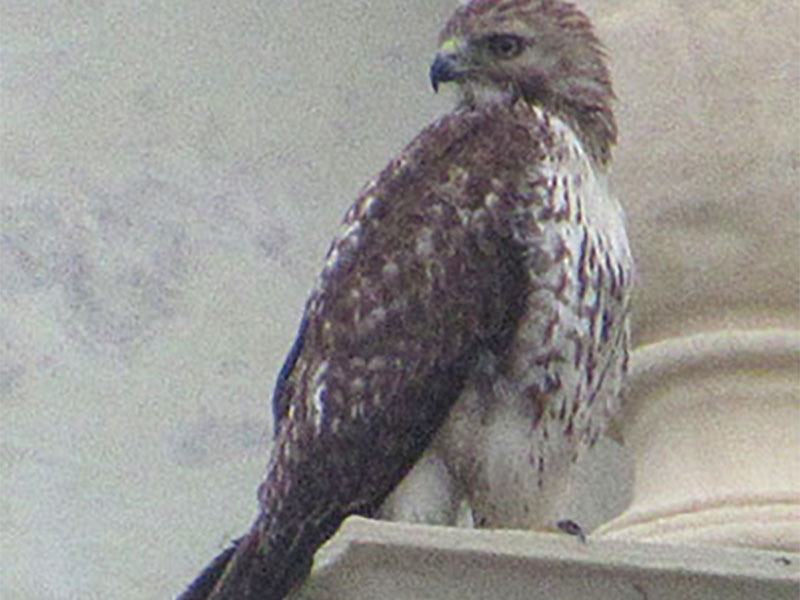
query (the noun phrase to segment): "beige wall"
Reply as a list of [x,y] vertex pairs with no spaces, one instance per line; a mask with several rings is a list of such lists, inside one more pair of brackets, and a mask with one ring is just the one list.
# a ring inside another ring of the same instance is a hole
[[[455,3],[451,1],[282,3],[131,2],[119,0],[60,3],[2,1],[0,216],[0,370],[3,563],[0,595],[9,599],[166,597],[176,592],[217,549],[248,524],[256,508],[254,494],[265,462],[271,385],[294,334],[303,302],[339,220],[361,185],[420,129],[451,105],[448,95],[432,95],[426,71],[438,28]],[[613,56],[622,138],[616,161],[616,188],[628,210],[632,240],[641,270],[634,329],[639,342],[719,327],[797,327],[800,262],[798,191],[798,9],[779,3],[593,0],[588,6]]]
[[800,327],[800,108],[796,95],[800,85],[800,16],[795,5],[772,2],[596,2],[592,5],[609,7],[598,22],[612,52],[622,134],[616,165],[616,187],[627,208],[631,234],[640,274],[635,310],[635,336],[640,343],[682,333],[724,328]]

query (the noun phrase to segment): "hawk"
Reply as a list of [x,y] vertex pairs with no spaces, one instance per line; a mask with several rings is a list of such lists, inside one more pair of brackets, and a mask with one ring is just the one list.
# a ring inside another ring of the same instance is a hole
[[181,598],[278,600],[305,578],[317,548],[334,533],[348,514],[372,515],[428,448],[439,453],[484,527],[536,527],[553,515],[568,469],[578,455],[595,442],[615,410],[628,359],[627,314],[633,267],[620,206],[608,192],[606,177],[617,132],[611,106],[614,97],[603,50],[585,14],[562,0],[474,0],[458,8],[443,30],[430,76],[434,89],[447,82],[457,83],[461,98],[455,110],[426,128],[362,191],[346,215],[342,234],[332,243],[322,274],[306,305],[297,338],[280,373],[273,398],[275,439],[266,477],[259,490],[260,513],[249,532],[216,558]]

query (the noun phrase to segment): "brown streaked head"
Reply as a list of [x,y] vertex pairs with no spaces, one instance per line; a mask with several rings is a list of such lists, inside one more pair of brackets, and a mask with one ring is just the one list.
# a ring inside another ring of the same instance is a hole
[[605,162],[610,156],[610,145],[616,142],[616,127],[611,107],[614,96],[604,50],[588,18],[573,4],[559,0],[472,0],[459,8],[448,22],[440,35],[440,46],[430,70],[430,79],[435,91],[442,83],[453,82],[459,85],[463,103],[474,107],[498,97],[521,97],[531,103],[550,110],[573,124],[598,160]]

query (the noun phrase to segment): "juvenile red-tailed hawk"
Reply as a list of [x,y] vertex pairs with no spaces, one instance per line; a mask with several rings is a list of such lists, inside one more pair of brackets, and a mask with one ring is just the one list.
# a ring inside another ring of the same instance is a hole
[[568,469],[577,455],[595,441],[614,411],[627,362],[627,300],[633,272],[621,208],[607,192],[606,174],[617,132],[611,108],[613,94],[602,50],[587,18],[572,5],[558,0],[474,0],[458,9],[444,29],[430,75],[434,88],[446,82],[458,83],[462,99],[456,110],[428,127],[362,192],[346,216],[342,235],[333,242],[317,287],[310,296],[296,341],[280,374],[274,395],[275,441],[265,481],[258,492],[262,512],[248,533],[213,563],[181,598],[278,600],[307,575],[315,551],[350,514],[372,514],[430,446],[441,455],[483,526],[534,527],[552,517]]

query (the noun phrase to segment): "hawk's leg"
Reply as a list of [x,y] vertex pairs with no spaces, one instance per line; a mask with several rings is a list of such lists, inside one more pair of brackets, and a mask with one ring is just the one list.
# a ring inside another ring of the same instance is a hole
[[435,525],[453,525],[457,523],[460,505],[464,495],[457,483],[450,473],[441,457],[434,451],[428,450],[377,511],[376,517],[384,520]]

